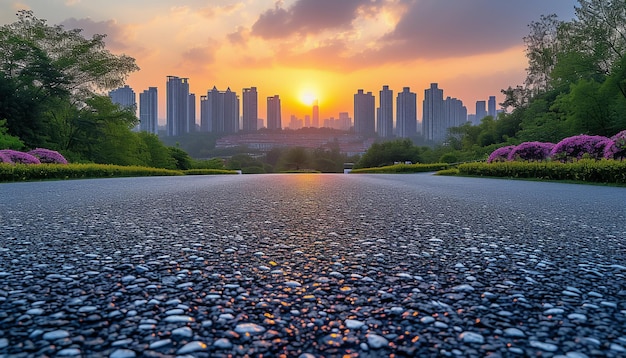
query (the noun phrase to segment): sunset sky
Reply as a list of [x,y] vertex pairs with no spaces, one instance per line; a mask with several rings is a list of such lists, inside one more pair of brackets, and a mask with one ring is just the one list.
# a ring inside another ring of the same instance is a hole
[[133,56],[141,70],[132,74],[127,82],[138,94],[149,86],[158,86],[160,124],[165,122],[165,83],[167,74],[189,78],[191,90],[199,98],[215,85],[220,91],[229,87],[241,95],[242,88],[256,86],[259,93],[259,118],[266,118],[266,97],[278,94],[282,101],[283,126],[293,113],[301,118],[311,110],[301,101],[305,97],[319,98],[320,118],[337,117],[339,112],[353,112],[353,94],[359,89],[374,92],[378,106],[378,93],[383,85],[389,85],[395,95],[406,86],[418,95],[418,116],[421,120],[423,92],[431,82],[438,82],[445,96],[458,97],[468,108],[468,113],[475,113],[475,102],[494,94],[501,103],[500,89],[523,83],[526,64],[522,37],[528,34],[528,24],[543,14],[556,13],[561,20],[570,20],[574,15],[575,0],[283,0],[106,0],[0,0],[0,25],[16,21],[15,12],[20,9],[32,9],[36,17],[70,28],[82,28],[88,37],[96,33],[107,33],[106,43],[111,52]]

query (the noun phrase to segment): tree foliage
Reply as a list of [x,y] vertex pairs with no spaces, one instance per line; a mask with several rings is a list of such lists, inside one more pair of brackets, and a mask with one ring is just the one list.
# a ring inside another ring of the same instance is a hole
[[68,30],[59,25],[48,25],[45,20],[35,17],[32,11],[18,11],[16,22],[0,27],[0,118],[6,118],[6,122],[0,122],[0,148],[47,148],[61,152],[72,161],[128,165],[141,165],[174,169],[191,169],[191,161],[188,155],[180,149],[166,147],[156,136],[130,131],[138,123],[134,110],[122,108],[112,102],[103,92],[123,85],[129,74],[138,69],[134,59],[125,55],[114,55],[106,49],[104,40],[106,35],[98,34],[90,38],[83,37],[81,29]]
[[413,163],[418,163],[422,162],[421,152],[422,150],[420,147],[414,146],[410,139],[405,139],[403,140],[399,140],[384,142],[377,142],[373,144],[356,164],[354,168],[367,168],[393,164],[396,162],[405,162],[409,161]]

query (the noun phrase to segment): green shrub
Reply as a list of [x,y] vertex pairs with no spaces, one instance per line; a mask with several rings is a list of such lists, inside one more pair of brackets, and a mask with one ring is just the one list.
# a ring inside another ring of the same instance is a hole
[[91,178],[151,176],[163,176],[182,175],[181,171],[135,166],[123,166],[99,164],[68,164],[64,165],[54,164],[40,164],[36,165],[14,164],[0,164],[0,182],[26,181],[41,180],[76,179]]
[[517,178],[533,178],[547,180],[568,180],[601,183],[626,184],[626,161],[606,160],[582,160],[570,163],[552,162],[510,162],[486,163],[482,162],[461,164],[458,167],[460,175]]
[[189,169],[191,170],[187,170],[183,171],[183,174],[188,175],[206,175],[225,174],[238,174],[237,171],[232,170],[218,169]]
[[459,174],[459,170],[455,168],[449,168],[451,169],[447,169],[441,170],[436,172],[435,175],[448,176],[455,176]]
[[432,164],[399,164],[381,167],[369,168],[354,169],[350,172],[352,173],[410,173],[429,172],[433,172],[450,168],[448,163],[434,163]]

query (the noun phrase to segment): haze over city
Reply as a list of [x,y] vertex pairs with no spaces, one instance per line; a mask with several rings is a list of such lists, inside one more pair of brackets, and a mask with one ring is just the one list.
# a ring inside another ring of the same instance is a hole
[[472,114],[474,102],[495,95],[501,101],[500,89],[523,83],[526,63],[522,38],[528,33],[527,25],[544,14],[556,13],[562,21],[574,17],[574,0],[512,2],[495,0],[458,1],[450,0],[369,0],[213,1],[109,1],[105,3],[79,0],[23,1],[0,0],[0,24],[15,22],[15,11],[29,8],[38,17],[67,28],[81,28],[86,36],[107,34],[106,43],[111,52],[134,57],[141,70],[130,75],[127,83],[138,93],[151,86],[159,88],[159,124],[165,124],[165,76],[172,75],[189,78],[190,90],[199,97],[215,86],[220,90],[230,88],[240,94],[243,88],[257,87],[259,94],[259,118],[265,118],[265,97],[281,95],[283,117],[308,115],[313,99],[319,100],[320,118],[337,117],[339,112],[353,112],[353,96],[359,88],[376,94],[386,84],[396,93],[409,86],[420,104],[431,82],[437,82],[447,95],[462,99]]

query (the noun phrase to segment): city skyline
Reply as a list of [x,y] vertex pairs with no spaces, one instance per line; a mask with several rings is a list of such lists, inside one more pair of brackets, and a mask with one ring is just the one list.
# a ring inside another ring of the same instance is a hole
[[[192,0],[173,3],[167,1],[135,2],[110,1],[106,4],[77,0],[21,1],[1,0],[0,5],[0,25],[16,21],[15,12],[21,9],[32,9],[35,16],[70,29],[80,27],[87,38],[96,33],[106,34],[107,49],[116,54],[124,53],[136,59],[141,70],[130,75],[127,83],[138,92],[153,86],[159,88],[158,94],[160,125],[165,124],[166,100],[163,79],[170,74],[190,79],[190,93],[201,94],[214,86],[238,91],[255,85],[259,88],[258,97],[262,99],[279,93],[284,114],[308,115],[311,100],[318,99],[321,120],[352,109],[352,95],[359,87],[374,93],[387,84],[397,92],[406,86],[416,89],[427,88],[430,83],[437,82],[472,108],[475,102],[496,94],[498,103],[503,100],[499,90],[523,83],[527,66],[522,38],[528,33],[527,25],[544,14],[556,13],[562,21],[574,17],[575,0],[510,2],[495,0],[458,1],[452,0],[350,0],[339,2],[324,0],[247,1],[221,0],[214,2]],[[259,117],[265,117],[266,101],[258,100]],[[199,101],[195,109],[199,114]]]

